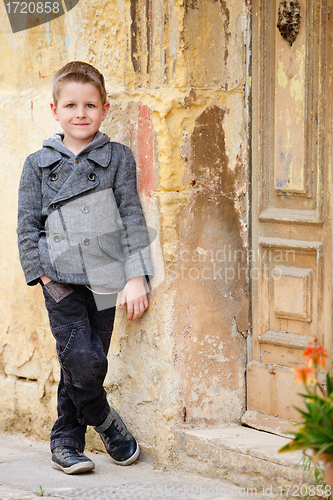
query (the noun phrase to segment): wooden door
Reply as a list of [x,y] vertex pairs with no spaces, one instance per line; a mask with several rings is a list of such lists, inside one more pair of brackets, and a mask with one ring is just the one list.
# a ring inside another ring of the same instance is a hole
[[[328,351],[332,352],[332,227],[331,216],[332,114],[333,0],[296,0],[292,1],[266,0],[253,0],[252,88],[252,258],[251,269],[253,324],[252,349],[247,370],[247,412],[243,420],[248,424],[264,428],[272,418],[297,419],[298,414],[292,405],[301,403],[291,368],[304,363],[302,352],[310,340],[317,336]],[[290,27],[294,27],[287,39],[283,36]]]

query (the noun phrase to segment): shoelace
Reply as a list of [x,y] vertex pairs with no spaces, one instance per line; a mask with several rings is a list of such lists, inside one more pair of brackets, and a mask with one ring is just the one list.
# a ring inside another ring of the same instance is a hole
[[81,457],[83,454],[77,450],[70,450],[66,448],[64,448],[61,452],[61,453],[65,460],[66,459],[70,458],[72,453],[74,453],[74,451]]
[[127,441],[125,437],[123,435],[122,438],[116,443],[118,444],[112,444],[111,445],[110,440],[105,434],[105,438],[104,438],[106,442],[108,447],[110,448],[112,452],[117,450],[117,448],[125,442]]
[[128,430],[123,422],[119,416],[119,415],[116,414],[114,417],[115,417],[113,420],[111,425],[114,425],[115,427],[120,433],[124,438],[131,439],[132,437],[131,433]]

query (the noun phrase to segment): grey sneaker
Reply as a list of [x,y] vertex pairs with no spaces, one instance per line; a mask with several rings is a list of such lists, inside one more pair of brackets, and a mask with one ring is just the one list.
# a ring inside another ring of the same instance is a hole
[[73,474],[87,472],[92,471],[95,467],[94,462],[87,457],[82,453],[78,451],[75,447],[67,446],[60,446],[52,449],[52,466],[53,468],[61,470],[67,474]]
[[109,415],[101,426],[95,427],[95,430],[99,433],[102,440],[108,453],[116,464],[121,465],[129,465],[135,461],[139,457],[140,451],[139,445],[133,436],[128,430],[120,417],[115,410],[111,408]]

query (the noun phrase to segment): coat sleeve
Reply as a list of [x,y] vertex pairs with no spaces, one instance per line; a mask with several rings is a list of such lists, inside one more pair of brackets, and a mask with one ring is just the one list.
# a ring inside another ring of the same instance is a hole
[[42,211],[41,181],[32,165],[31,158],[28,156],[24,164],[19,187],[18,208],[18,218],[17,231],[19,254],[20,260],[27,284],[31,286],[37,284],[38,278],[44,274],[44,272],[40,262],[38,246],[41,231],[43,230]]
[[153,277],[153,267],[151,262],[149,234],[137,189],[136,170],[136,164],[131,150],[125,146],[121,146],[124,148],[117,171],[114,182],[114,195],[117,204],[123,227],[121,238],[121,242],[124,258],[125,274],[128,281],[131,277],[141,276],[145,276],[149,278]]

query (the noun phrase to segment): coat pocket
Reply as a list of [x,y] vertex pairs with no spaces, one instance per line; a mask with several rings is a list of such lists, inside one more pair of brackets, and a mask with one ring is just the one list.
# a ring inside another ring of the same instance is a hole
[[116,237],[112,237],[111,233],[106,235],[98,236],[98,242],[101,249],[102,250],[107,254],[116,260],[124,260],[123,254],[122,254],[120,242],[118,241]]

